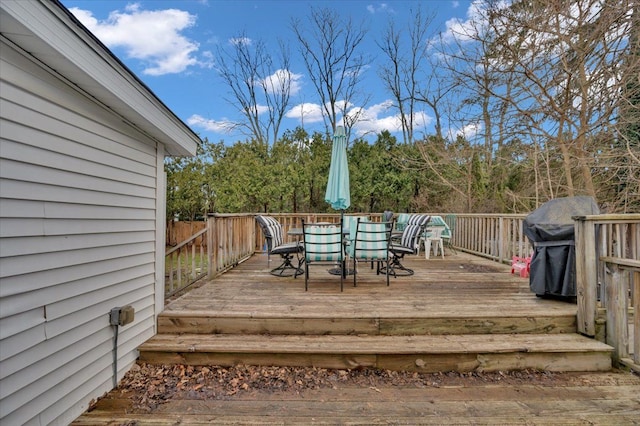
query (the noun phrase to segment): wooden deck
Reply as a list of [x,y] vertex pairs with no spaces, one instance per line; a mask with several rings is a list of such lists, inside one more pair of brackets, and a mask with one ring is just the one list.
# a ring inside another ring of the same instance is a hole
[[227,273],[169,304],[158,319],[159,333],[140,348],[142,361],[154,363],[209,364],[224,365],[247,364],[345,368],[372,367],[395,370],[427,372],[444,371],[490,371],[532,368],[553,371],[603,371],[611,368],[611,348],[597,341],[576,334],[576,304],[538,298],[528,290],[528,280],[511,275],[509,267],[460,253],[441,259],[410,258],[405,263],[416,271],[414,276],[392,278],[390,287],[366,265],[361,266],[357,288],[349,280],[344,292],[339,291],[339,276],[330,275],[323,266],[312,266],[309,291],[305,292],[303,278],[282,278],[269,275],[266,256],[255,256]]
[[[411,256],[403,263],[415,269],[414,276],[391,278],[388,288],[383,276],[378,276],[366,266],[360,267],[355,288],[350,275],[345,281],[344,293],[340,292],[339,277],[328,274],[324,266],[312,266],[308,291],[304,292],[304,277],[282,278],[269,275],[266,256],[256,255],[228,272],[168,304],[159,319],[160,333],[204,333],[267,332],[263,325],[269,321],[269,327],[280,325],[279,333],[314,334],[330,332],[335,334],[439,334],[500,332],[507,333],[515,331],[556,333],[575,332],[576,304],[537,298],[528,288],[528,280],[510,274],[510,267],[462,253],[453,256],[448,253],[445,259]],[[510,319],[523,320],[515,326]],[[331,322],[329,331],[322,323]],[[484,318],[490,318],[494,321],[489,325]]]
[[[393,278],[387,288],[384,277],[375,275],[368,267],[362,269],[357,288],[348,280],[343,293],[339,291],[339,278],[326,273],[322,266],[311,269],[312,279],[307,292],[304,291],[304,278],[279,278],[269,275],[266,257],[259,254],[224,275],[191,291],[168,305],[159,318],[159,334],[141,347],[141,361],[164,364],[235,365],[235,364],[314,366],[323,368],[356,369],[369,367],[433,374],[433,371],[470,371],[462,374],[463,379],[456,383],[438,383],[438,375],[425,376],[424,383],[416,384],[373,384],[365,386],[337,383],[331,387],[282,393],[249,388],[247,391],[232,395],[199,398],[196,393],[171,398],[149,412],[132,413],[127,395],[113,391],[74,424],[640,424],[640,376],[611,370],[610,347],[576,334],[576,304],[538,298],[528,290],[528,280],[510,275],[509,267],[464,254],[447,255],[445,260],[412,256],[406,263],[417,271],[414,276]],[[480,371],[538,369],[562,372],[553,379],[501,383],[494,373],[476,373]],[[494,381],[464,380],[464,374],[494,374]]]

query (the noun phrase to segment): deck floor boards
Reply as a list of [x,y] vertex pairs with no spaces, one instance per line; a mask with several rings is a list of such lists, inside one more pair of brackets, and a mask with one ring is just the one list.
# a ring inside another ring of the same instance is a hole
[[502,316],[529,314],[541,318],[557,315],[576,315],[576,304],[538,298],[529,289],[527,279],[510,274],[510,267],[462,253],[441,259],[426,259],[413,255],[404,262],[417,273],[408,277],[391,277],[390,286],[385,286],[385,277],[377,275],[366,265],[360,266],[356,288],[350,275],[345,279],[344,292],[340,292],[339,276],[330,275],[319,265],[310,270],[309,291],[304,291],[304,277],[275,277],[268,274],[269,267],[265,255],[255,255],[232,270],[190,292],[167,305],[162,315],[186,316],[211,312],[224,316],[244,316],[254,318],[277,316],[325,318],[349,315],[364,318],[405,318]]

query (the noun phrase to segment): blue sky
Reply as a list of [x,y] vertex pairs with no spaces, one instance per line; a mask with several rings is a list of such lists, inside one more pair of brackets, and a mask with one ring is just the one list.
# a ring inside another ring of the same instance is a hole
[[[350,16],[354,22],[364,22],[369,31],[362,48],[374,58],[364,77],[363,86],[371,97],[367,104],[353,107],[365,107],[369,120],[354,127],[356,134],[371,138],[378,132],[385,129],[397,134],[395,109],[388,106],[391,96],[385,89],[378,75],[378,66],[384,58],[376,44],[391,18],[401,27],[411,21],[410,11],[420,5],[424,14],[434,14],[431,35],[443,34],[446,38],[453,28],[460,27],[473,14],[474,6],[470,1],[437,0],[376,2],[361,0],[327,1],[261,0],[167,0],[157,1],[81,0],[62,0],[63,4],[108,47],[181,119],[203,138],[216,142],[223,140],[228,143],[246,139],[246,135],[229,132],[229,124],[242,118],[227,101],[229,89],[225,86],[215,70],[217,48],[242,33],[253,39],[259,39],[274,46],[279,38],[290,42],[292,57],[290,73],[296,76],[296,91],[292,96],[290,109],[283,123],[283,129],[293,129],[301,124],[299,112],[303,103],[307,112],[318,99],[297,49],[297,42],[290,27],[291,19],[296,18],[304,22],[309,15],[309,6],[334,8],[344,16]],[[321,117],[311,117],[305,114],[304,127],[309,132],[325,130]],[[420,131],[429,134],[434,130],[430,113],[424,110]]]

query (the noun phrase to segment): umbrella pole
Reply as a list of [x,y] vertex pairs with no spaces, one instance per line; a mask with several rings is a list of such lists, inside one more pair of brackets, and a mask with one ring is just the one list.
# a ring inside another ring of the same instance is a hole
[[[343,253],[343,263],[344,267],[343,269],[341,264],[341,267],[344,279],[345,278],[349,275],[353,275],[356,271],[353,269],[349,269],[349,268],[344,257],[345,253]],[[341,209],[341,221],[343,228],[344,226],[344,209]],[[355,244],[355,242],[352,243]],[[354,267],[355,269],[355,264]]]
[[[345,262],[344,255],[344,250],[341,254],[341,262],[339,266],[328,271],[333,275],[338,275],[342,274],[344,279],[345,278],[355,272],[349,269]],[[340,209],[341,213],[340,219],[342,227],[341,230],[343,233],[344,221],[344,209]]]
[[[348,268],[346,267],[346,263],[344,257],[345,255],[344,250],[344,248],[341,252],[341,265],[340,267],[343,278],[346,278],[348,273]],[[341,215],[340,219],[341,223],[341,233],[343,232],[344,222],[344,209],[341,209]]]

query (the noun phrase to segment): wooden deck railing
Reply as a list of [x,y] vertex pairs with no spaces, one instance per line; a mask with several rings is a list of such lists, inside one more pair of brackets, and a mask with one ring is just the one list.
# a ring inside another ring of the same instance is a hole
[[532,255],[532,247],[528,239],[523,232],[523,221],[527,215],[521,214],[506,215],[492,214],[456,214],[456,223],[453,233],[452,243],[456,248],[470,253],[489,258],[501,263],[510,263],[513,256],[526,257]]
[[255,252],[256,242],[256,223],[254,214],[210,214],[207,221],[207,227],[209,230],[207,241],[207,245],[209,252],[209,270],[208,276],[211,278],[229,269],[250,257]]
[[[531,254],[531,245],[522,232],[522,223],[526,215],[468,214],[456,214],[456,224],[453,231],[452,244],[458,249],[495,260],[499,262],[510,263],[513,256],[521,256],[525,257]],[[309,221],[315,221],[338,222],[340,218],[340,213],[315,214],[309,213],[292,214],[288,213],[273,213],[272,216],[279,220],[282,225],[286,240],[292,242],[294,237],[286,235],[290,228],[302,227],[302,220]],[[254,225],[257,237],[255,251],[263,251],[264,238],[258,226]],[[368,215],[375,221],[381,220],[383,213],[373,213]],[[433,215],[439,215],[446,219],[447,213],[426,213]]]
[[[264,237],[255,220],[255,214],[209,214],[206,229],[200,231],[166,252],[167,278],[165,295],[170,296],[185,288],[206,275],[212,277],[225,271],[241,262],[256,252],[264,251]],[[522,233],[522,221],[525,215],[457,215],[458,222],[454,230],[453,243],[456,247],[469,252],[504,262],[510,261],[512,255],[525,255],[529,247]],[[339,222],[340,213],[300,213],[296,214],[284,213],[273,213],[283,226],[286,241],[292,241],[296,238],[287,234],[290,229],[302,226],[302,221]],[[369,214],[375,222],[382,219],[382,213]],[[430,213],[445,217],[440,213]],[[205,248],[201,242],[206,241]]]
[[208,229],[206,228],[199,231],[186,240],[182,242],[170,249],[165,253],[165,297],[171,296],[182,290],[208,274],[208,254],[205,255],[205,247],[199,243],[202,239],[207,237]]
[[[614,355],[615,360],[640,371],[640,318],[638,314],[640,307],[640,214],[628,214],[626,215],[599,215],[576,217],[576,273],[578,310],[577,314],[578,331],[586,335],[597,337],[615,348]],[[606,327],[602,330],[598,330],[597,323],[600,314],[605,317]]]

